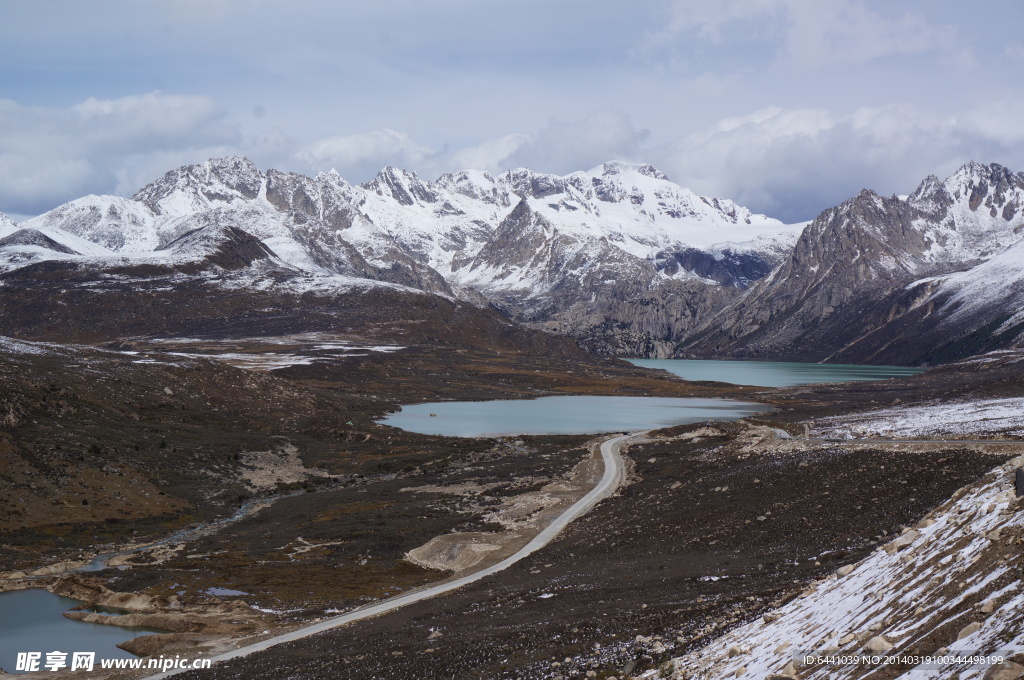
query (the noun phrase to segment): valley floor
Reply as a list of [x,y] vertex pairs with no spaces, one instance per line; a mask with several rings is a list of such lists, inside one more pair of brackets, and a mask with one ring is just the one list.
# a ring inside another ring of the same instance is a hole
[[[963,514],[949,499],[967,486],[957,502],[972,498],[993,505],[991,518],[1019,518],[1019,502],[1005,496],[1008,460],[1021,453],[1004,444],[884,444],[804,441],[802,435],[987,439],[1014,436],[1019,425],[1007,400],[1019,398],[1024,361],[1001,353],[988,362],[965,362],[915,377],[876,384],[819,385],[784,390],[684,383],[609,362],[571,368],[534,358],[448,350],[408,350],[346,364],[341,360],[276,368],[259,384],[261,393],[304,399],[310,409],[344,403],[344,416],[327,423],[297,414],[251,428],[263,437],[238,450],[237,443],[209,452],[218,457],[218,483],[249,495],[300,491],[253,515],[173,550],[125,560],[130,569],[101,571],[84,580],[120,592],[182,603],[238,618],[220,599],[204,595],[211,587],[227,587],[248,593],[240,598],[261,608],[264,617],[233,630],[182,631],[176,642],[213,647],[215,639],[289,625],[445,576],[409,563],[401,557],[432,538],[453,531],[494,531],[490,521],[510,499],[564,477],[586,455],[587,437],[456,440],[390,432],[385,435],[371,420],[405,394],[410,400],[528,395],[548,392],[722,396],[776,404],[777,412],[737,423],[706,423],[656,432],[625,452],[631,463],[628,485],[569,526],[551,545],[500,573],[448,595],[180,678],[629,678],[647,673],[782,672],[775,656],[762,665],[752,642],[733,654],[731,639],[744,640],[749,628],[792,609],[813,617],[815,594],[856,582],[830,576],[848,565],[885,561],[887,552],[874,552],[931,513],[937,524],[916,530],[929,537],[947,526],[940,518]],[[154,412],[170,413],[147,453],[160,480],[161,436],[184,449],[182,433],[217,427],[216,412],[245,413],[243,400],[231,399],[237,381],[250,379],[251,371],[224,366],[216,385],[204,383],[190,371],[210,376],[211,362],[189,358],[197,367],[125,363],[126,358],[88,349],[63,349],[59,359],[23,352],[9,362],[7,376],[38,371],[65,392],[64,401],[77,407],[98,397],[72,382],[80,365],[119,379],[130,396],[135,385],[174,385],[155,399]],[[87,554],[97,541],[89,535],[55,533],[63,524],[23,526],[3,534],[6,568],[25,569]],[[36,442],[70,424],[54,417],[5,436],[9,451],[21,452],[23,476],[8,482],[14,490],[50,482]],[[876,623],[867,614],[846,629],[836,623],[757,634],[795,649],[833,632],[860,636]],[[1020,546],[1008,545],[989,563],[1006,567],[984,587],[1005,589],[1020,579]],[[939,561],[897,564],[927,579],[944,573]],[[126,539],[120,523],[96,523],[108,532],[102,541],[116,544]],[[134,362],[161,351],[151,345],[124,346]],[[1007,415],[980,428],[972,409]],[[167,525],[189,522],[183,511],[159,510]],[[187,504],[194,522],[203,497],[171,496]],[[885,581],[860,582],[885,602]],[[109,417],[108,436],[136,423]],[[929,429],[963,415],[961,429]],[[182,390],[205,395],[202,403],[183,402]],[[891,567],[855,568],[856,579]],[[700,666],[695,659],[722,658],[720,666]],[[964,607],[980,606],[982,594],[961,601]],[[89,447],[65,432],[67,447]],[[931,627],[945,636],[958,622]],[[167,530],[145,526],[145,537]]]

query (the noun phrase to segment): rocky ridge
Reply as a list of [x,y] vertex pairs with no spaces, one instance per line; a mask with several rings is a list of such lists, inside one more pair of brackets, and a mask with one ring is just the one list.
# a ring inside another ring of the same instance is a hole
[[688,354],[861,363],[919,364],[947,361],[1014,344],[1024,329],[1018,312],[1024,291],[1019,270],[1024,257],[1020,236],[1024,225],[1024,175],[999,166],[969,163],[943,182],[934,176],[925,179],[914,193],[906,197],[883,197],[868,190],[823,213],[804,230],[791,254],[777,270],[753,284],[744,295],[707,319],[683,342],[677,354]]

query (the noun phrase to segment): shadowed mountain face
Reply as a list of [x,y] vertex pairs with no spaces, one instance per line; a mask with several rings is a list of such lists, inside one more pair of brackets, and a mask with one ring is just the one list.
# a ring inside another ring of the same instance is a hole
[[190,259],[196,258],[208,266],[217,267],[229,271],[239,270],[251,265],[258,260],[267,260],[277,257],[266,245],[248,233],[234,226],[215,225],[198,228],[179,237],[156,252],[165,251],[172,255],[183,255]]
[[945,361],[1016,343],[1023,326],[1015,316],[1024,301],[1024,251],[1020,245],[1024,200],[1024,177],[997,165],[969,164],[943,182],[929,176],[909,198],[881,197],[869,190],[821,214],[802,234],[789,258],[773,273],[757,282],[739,299],[704,321],[679,347],[679,355],[752,357],[860,363],[924,363]]
[[0,239],[0,248],[33,247],[40,248],[58,253],[73,255],[78,255],[79,253],[36,230],[32,229],[19,229]]

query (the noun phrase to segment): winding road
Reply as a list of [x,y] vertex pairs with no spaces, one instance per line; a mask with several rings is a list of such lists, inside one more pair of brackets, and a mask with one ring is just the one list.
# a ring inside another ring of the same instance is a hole
[[[620,452],[626,441],[643,434],[639,432],[615,437],[602,443],[600,450],[604,466],[603,476],[592,490],[578,500],[516,553],[489,567],[460,578],[411,592],[351,611],[333,618],[221,654],[212,658],[214,663],[245,656],[277,645],[306,637],[364,619],[387,613],[413,603],[447,593],[480,580],[505,569],[545,546],[559,534],[567,525],[616,491],[625,479],[625,467]],[[190,669],[181,669],[150,676],[145,680],[158,680]]]

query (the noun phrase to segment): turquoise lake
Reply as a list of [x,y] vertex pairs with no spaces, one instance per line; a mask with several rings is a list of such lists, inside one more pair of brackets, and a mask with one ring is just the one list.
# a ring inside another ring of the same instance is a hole
[[553,396],[527,400],[501,400],[481,402],[441,402],[403,406],[400,412],[388,416],[379,422],[409,431],[428,434],[464,437],[529,434],[584,434],[642,430],[712,420],[734,420],[760,412],[770,411],[771,407],[756,403],[718,399],[599,396]]
[[753,361],[629,359],[631,363],[642,367],[666,370],[687,380],[696,381],[715,381],[741,385],[772,387],[787,387],[805,384],[878,380],[915,375],[925,369],[906,367]]

